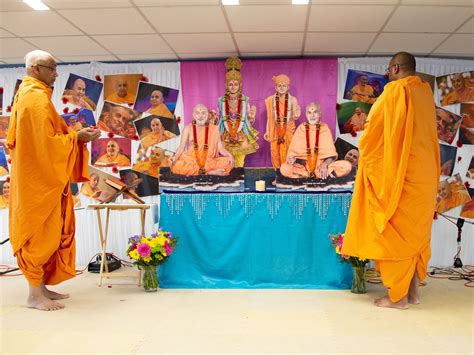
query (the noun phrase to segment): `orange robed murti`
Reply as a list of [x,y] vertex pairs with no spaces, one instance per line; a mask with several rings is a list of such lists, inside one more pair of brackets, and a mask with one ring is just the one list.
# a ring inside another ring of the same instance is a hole
[[431,228],[440,173],[440,158],[433,95],[429,85],[416,76],[411,76],[386,84],[383,93],[371,108],[367,125],[359,143],[360,158],[342,253],[363,258],[374,259],[380,272],[391,301],[397,302],[407,295],[410,282],[416,270],[421,281],[425,278],[430,252]]
[[7,144],[12,148],[11,153],[12,162],[9,219],[10,236],[13,252],[17,259],[18,265],[30,284],[38,287],[43,280],[46,285],[57,284],[75,276],[75,231],[74,204],[69,185],[70,180],[76,182],[88,180],[87,166],[89,155],[85,145],[77,140],[77,133],[69,129],[63,119],[59,116],[50,100],[52,91],[46,84],[27,75],[23,80],[15,97],[7,140]]
[[[292,110],[290,119],[286,126],[286,129],[284,135],[284,142],[278,144],[278,136],[277,123],[275,119],[275,114],[273,106],[273,101],[277,95],[274,94],[266,99],[265,102],[267,113],[267,117],[268,133],[270,141],[272,166],[275,168],[280,168],[281,164],[285,163],[289,146],[292,140],[295,129],[295,121],[294,110],[298,103],[296,98],[291,96],[292,103],[291,104]],[[279,112],[283,114],[285,105],[284,97],[281,97],[278,102],[279,108]],[[288,117],[284,117],[285,121]]]
[[[219,169],[223,169],[227,176],[230,172],[231,168],[230,159],[227,157],[223,157],[219,156],[218,147],[219,139],[220,141],[219,127],[214,125],[209,125],[208,148],[207,158],[204,167],[206,172]],[[198,175],[200,168],[197,162],[193,142],[188,142],[188,146],[185,152],[183,152],[176,162],[172,165],[171,170],[174,174],[189,175]],[[196,127],[197,129],[198,150],[200,155],[202,155],[205,141],[205,127]],[[190,134],[192,138],[192,125]]]

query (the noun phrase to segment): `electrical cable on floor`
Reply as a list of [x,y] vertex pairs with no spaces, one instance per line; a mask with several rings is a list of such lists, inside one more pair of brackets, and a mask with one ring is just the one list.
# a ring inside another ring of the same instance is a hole
[[433,267],[431,272],[427,273],[429,277],[437,279],[446,279],[456,281],[465,280],[464,286],[469,287],[474,287],[474,266],[470,266],[465,266],[461,268],[443,268]]

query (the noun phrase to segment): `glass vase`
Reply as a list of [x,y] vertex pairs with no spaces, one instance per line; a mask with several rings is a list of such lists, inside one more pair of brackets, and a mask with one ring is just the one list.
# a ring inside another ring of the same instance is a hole
[[157,266],[155,265],[148,265],[146,266],[141,266],[142,274],[142,285],[146,293],[147,292],[155,292],[158,290],[159,284],[158,276],[157,271]]
[[353,270],[353,278],[352,282],[351,291],[352,293],[361,294],[367,293],[365,279],[365,266],[359,266],[355,267],[354,265]]

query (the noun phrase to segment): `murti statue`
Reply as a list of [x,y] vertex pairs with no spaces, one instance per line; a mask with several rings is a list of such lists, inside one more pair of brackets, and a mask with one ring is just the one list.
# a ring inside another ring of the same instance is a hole
[[265,101],[267,112],[267,118],[266,131],[263,138],[271,144],[271,157],[273,168],[280,168],[281,164],[286,163],[286,155],[296,127],[294,122],[301,116],[301,109],[296,98],[289,94],[290,80],[288,76],[283,74],[272,77],[275,87],[275,94],[268,97]]
[[242,64],[239,58],[235,57],[227,58],[225,65],[226,69],[226,92],[224,96],[220,97],[218,101],[219,109],[219,129],[222,141],[226,150],[232,154],[235,160],[235,167],[243,167],[246,155],[256,152],[259,148],[257,141],[258,139],[258,132],[252,126],[256,116],[256,107],[249,104],[249,97],[242,95],[242,82],[240,70]]

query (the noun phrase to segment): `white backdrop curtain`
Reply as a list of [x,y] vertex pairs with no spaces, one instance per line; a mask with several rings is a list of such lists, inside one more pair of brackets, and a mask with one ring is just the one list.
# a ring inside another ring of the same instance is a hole
[[[433,221],[432,236],[432,254],[430,265],[435,266],[448,266],[453,265],[453,258],[456,253],[457,247],[456,241],[457,237],[457,227],[439,215],[438,219]],[[391,58],[387,57],[376,57],[372,58],[339,58],[338,72],[338,103],[348,102],[343,99],[344,90],[348,69],[366,71],[384,75],[389,62]],[[474,60],[468,60],[440,59],[430,58],[416,58],[417,64],[417,71],[436,76],[446,75],[455,72],[464,72],[474,70]],[[466,222],[463,228],[461,248],[462,246],[461,259],[464,264],[472,265],[474,261],[474,225]],[[456,161],[453,174],[460,173],[463,181],[468,180],[471,186],[474,186],[474,181],[467,179],[465,175],[474,152],[474,145],[464,145],[460,148],[458,148],[457,157],[461,156],[461,161]],[[357,146],[357,141],[361,134],[360,132],[357,138],[345,133],[342,138]],[[445,213],[446,215],[454,217],[454,222],[459,215],[461,208],[456,208]],[[459,115],[460,111],[460,104],[442,107]],[[435,88],[435,102],[439,102],[438,93]],[[458,139],[457,135],[453,141],[452,145],[455,146]],[[474,220],[465,220],[472,222]]]

